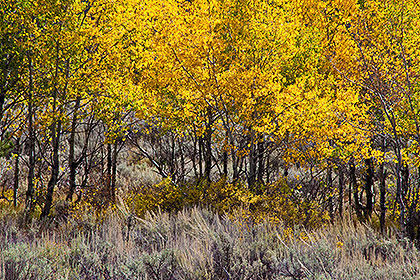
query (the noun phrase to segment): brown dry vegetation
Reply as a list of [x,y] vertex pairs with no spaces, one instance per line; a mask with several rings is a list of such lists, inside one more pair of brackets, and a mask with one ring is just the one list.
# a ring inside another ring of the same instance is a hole
[[368,226],[346,220],[311,232],[299,227],[292,228],[267,222],[255,223],[241,215],[221,216],[210,210],[196,207],[181,210],[177,213],[149,212],[142,218],[138,218],[128,212],[126,208],[119,206],[107,214],[101,223],[93,216],[85,213],[81,220],[70,218],[63,222],[35,223],[30,226],[20,227],[21,213],[6,207],[1,211],[0,232],[0,279],[179,279],[382,279],[418,279],[420,274],[420,254],[409,240],[399,238],[389,231],[386,236],[381,236]]

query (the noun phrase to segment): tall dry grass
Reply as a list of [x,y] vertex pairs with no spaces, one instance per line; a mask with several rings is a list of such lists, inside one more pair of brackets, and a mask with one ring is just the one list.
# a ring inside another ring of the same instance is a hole
[[19,225],[20,213],[9,209],[3,209],[0,215],[0,279],[192,279],[387,279],[420,279],[419,251],[407,240],[398,238],[389,232],[385,238],[367,226],[345,221],[309,233],[302,228],[287,228],[266,223],[257,224],[242,218],[240,213],[234,217],[220,216],[207,209],[197,208],[185,209],[175,214],[163,213],[148,213],[142,220],[121,208],[111,214],[101,223],[96,223],[88,217],[82,222],[69,219],[58,223],[41,224],[37,223],[24,227]]

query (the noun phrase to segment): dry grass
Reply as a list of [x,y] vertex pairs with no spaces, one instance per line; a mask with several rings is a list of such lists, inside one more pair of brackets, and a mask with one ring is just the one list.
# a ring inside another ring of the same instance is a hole
[[255,224],[238,216],[234,219],[217,215],[208,209],[190,208],[176,214],[162,213],[150,213],[143,219],[136,218],[124,209],[110,214],[102,224],[95,224],[87,217],[84,222],[68,220],[57,225],[34,224],[24,228],[19,225],[20,212],[4,209],[0,216],[0,279],[166,279],[337,279],[418,279],[420,274],[419,252],[408,240],[399,240],[392,234],[382,237],[368,227],[360,224],[356,226],[349,221],[334,225],[312,232],[307,232],[301,228],[290,229],[265,223]]

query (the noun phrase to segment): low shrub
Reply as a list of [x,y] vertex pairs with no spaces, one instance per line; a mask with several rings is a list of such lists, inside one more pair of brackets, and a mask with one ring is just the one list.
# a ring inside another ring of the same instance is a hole
[[131,205],[132,211],[141,217],[147,211],[155,211],[158,209],[176,212],[183,208],[198,205],[209,207],[218,213],[231,215],[240,212],[243,216],[243,218],[250,219],[255,222],[260,222],[268,219],[273,223],[285,223],[287,227],[292,227],[296,225],[302,225],[312,228],[320,227],[330,220],[327,212],[316,201],[307,199],[299,192],[299,188],[292,186],[284,180],[280,180],[274,184],[263,185],[258,187],[258,195],[255,189],[251,190],[244,184],[240,182],[235,184],[228,183],[223,179],[209,184],[205,182],[180,186],[176,185],[168,178],[160,183],[152,186],[143,186],[129,192],[127,196],[127,204]]
[[367,226],[343,222],[310,231],[301,226],[286,227],[280,223],[274,224],[267,220],[256,223],[237,215],[234,220],[231,215],[221,215],[207,208],[182,208],[178,213],[158,212],[146,212],[142,218],[135,218],[129,231],[127,225],[128,220],[115,211],[109,211],[102,223],[88,229],[80,226],[77,221],[70,217],[66,224],[42,229],[35,224],[31,227],[19,228],[18,215],[0,215],[7,226],[0,229],[0,279],[138,279],[211,280],[228,279],[232,280],[257,279],[416,279],[420,277],[420,253],[409,240],[400,240],[393,236],[383,237]]

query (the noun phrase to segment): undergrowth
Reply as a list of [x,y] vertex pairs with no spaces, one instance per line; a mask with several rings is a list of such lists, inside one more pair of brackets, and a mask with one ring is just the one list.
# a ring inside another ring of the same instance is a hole
[[51,220],[24,226],[20,223],[22,213],[5,206],[0,214],[0,279],[7,279],[171,279],[228,279],[232,280],[255,279],[418,279],[420,274],[419,251],[407,240],[398,238],[389,231],[385,237],[380,235],[366,225],[353,223],[347,220],[310,231],[301,226],[290,227],[267,220],[256,221],[248,218],[238,208],[236,213],[221,215],[207,208],[193,207],[170,213],[161,211],[146,212],[141,219],[122,204],[112,209],[99,221],[88,213],[76,218],[70,217],[58,223]]

